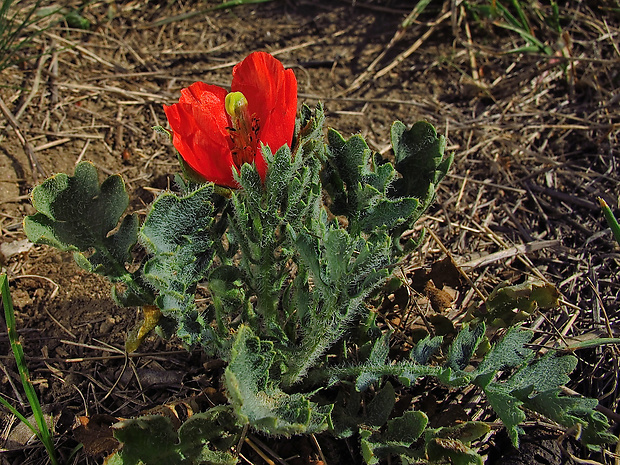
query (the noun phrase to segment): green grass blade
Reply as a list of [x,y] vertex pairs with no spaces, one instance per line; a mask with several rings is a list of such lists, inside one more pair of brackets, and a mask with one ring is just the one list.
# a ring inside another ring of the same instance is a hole
[[38,436],[39,434],[38,430],[31,424],[27,418],[23,415],[13,406],[0,394],[0,403],[4,406],[23,423],[30,429],[32,430],[34,434]]
[[561,34],[562,32],[562,28],[560,25],[560,17],[559,8],[557,4],[557,2],[553,1],[551,2],[552,10],[552,15],[551,19],[547,19],[547,23],[551,25],[556,31],[557,32]]
[[598,200],[606,220],[613,233],[615,239],[620,246],[620,226],[615,216],[610,208],[607,204],[603,199],[599,197]]
[[[32,46],[36,37],[45,32],[48,26],[34,30],[28,30],[29,27],[38,23],[46,18],[57,14],[62,11],[62,7],[52,7],[47,9],[41,8],[43,1],[38,0],[33,3],[26,6],[17,11],[12,11],[20,7],[20,2],[12,0],[0,0],[0,70],[4,69],[22,60],[17,59],[16,55],[19,50]],[[33,57],[29,55],[28,59]],[[43,10],[44,14],[40,14]]]
[[525,30],[519,27],[516,27],[510,24],[506,23],[495,23],[496,26],[518,33],[525,41],[535,46],[542,52],[547,54],[551,54],[551,49],[538,39],[534,36]]
[[[58,465],[58,461],[56,457],[52,436],[44,415],[39,401],[33,386],[30,380],[29,372],[26,363],[23,349],[16,330],[16,324],[14,310],[11,297],[7,275],[3,274],[0,277],[0,292],[2,299],[9,340],[16,362],[24,390],[37,424],[38,430],[34,432],[44,445],[51,461],[52,465]],[[34,431],[31,425],[26,420],[26,424]]]
[[496,13],[500,13],[501,17],[514,27],[521,29],[523,29],[523,26],[519,20],[503,5],[499,2],[496,2]]
[[523,28],[529,31],[531,31],[531,25],[530,27],[529,21],[526,14],[521,6],[520,0],[513,0],[512,2],[514,7],[517,12],[518,17],[519,15],[520,22]]
[[401,25],[401,28],[407,28],[426,8],[431,2],[431,0],[419,0],[418,2],[412,11],[404,21]]

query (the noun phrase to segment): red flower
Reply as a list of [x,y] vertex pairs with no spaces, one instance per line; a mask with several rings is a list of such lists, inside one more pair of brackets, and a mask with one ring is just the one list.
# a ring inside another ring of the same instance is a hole
[[261,178],[265,179],[267,166],[261,152],[261,145],[269,146],[273,152],[285,144],[291,145],[293,136],[297,106],[297,82],[292,70],[285,70],[282,63],[266,52],[254,52],[233,68],[231,93],[218,86],[197,82],[182,90],[179,103],[163,107],[173,133],[173,143],[183,159],[191,168],[206,180],[226,187],[238,187],[233,175],[233,166],[238,172],[244,163],[255,163]]

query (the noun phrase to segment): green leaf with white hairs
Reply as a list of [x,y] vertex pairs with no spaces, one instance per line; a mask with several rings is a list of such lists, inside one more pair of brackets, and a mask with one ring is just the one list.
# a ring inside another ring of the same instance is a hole
[[456,371],[463,370],[469,363],[478,346],[485,336],[485,325],[482,324],[472,327],[465,325],[461,330],[451,345],[448,354],[446,362],[446,366]]
[[388,380],[367,405],[365,415],[366,416],[365,423],[370,426],[379,427],[383,426],[387,421],[395,404],[396,398],[395,390],[392,384]]
[[379,463],[380,460],[384,460],[395,455],[400,457],[404,460],[411,458],[419,460],[423,459],[424,455],[423,450],[413,446],[425,430],[428,423],[428,417],[423,412],[415,411],[407,411],[402,416],[394,418],[388,421],[385,428],[381,431],[378,427],[370,428],[365,427],[360,430],[360,443],[364,460],[369,465]]
[[328,132],[328,157],[323,176],[325,186],[331,197],[332,203],[329,208],[335,215],[345,215],[350,223],[349,229],[353,232],[362,231],[366,233],[377,231],[388,231],[408,221],[419,209],[419,200],[411,197],[401,197],[395,198],[391,196],[390,187],[396,178],[396,172],[390,163],[382,163],[378,156],[374,155],[362,137],[357,134],[346,140],[335,129]]
[[401,178],[395,184],[396,191],[403,196],[411,196],[419,199],[423,204],[427,204],[429,200],[434,198],[436,187],[446,174],[453,161],[453,155],[445,156],[446,142],[445,137],[438,135],[435,129],[429,122],[417,122],[409,128],[402,122],[398,121],[392,124],[391,133],[391,139],[395,157],[397,171],[401,174]]
[[178,431],[179,443],[179,449],[188,463],[198,463],[212,465],[234,465],[237,461],[237,456],[232,451],[237,445],[241,437],[242,428],[233,412],[231,407],[226,405],[219,405],[204,412],[196,413],[183,423]]
[[[575,398],[561,395],[560,387],[566,384],[570,379],[567,375],[576,368],[577,359],[572,355],[559,355],[551,351],[539,359],[534,359],[534,351],[526,346],[532,336],[531,332],[512,327],[503,338],[493,346],[471,375],[474,376],[473,382],[482,388],[490,404],[504,424],[514,445],[518,446],[519,436],[522,432],[520,425],[526,418],[525,410],[535,411],[567,427],[571,427],[579,423],[586,433],[582,438],[585,444],[596,445],[609,441],[612,435],[607,432],[609,425],[606,418],[598,414],[594,409],[598,403],[595,399]],[[504,379],[497,379],[499,373],[510,369],[514,370]]]
[[90,162],[82,162],[77,165],[73,177],[63,173],[55,175],[34,188],[32,194],[32,201],[37,213],[24,219],[24,229],[28,237],[32,242],[50,245],[64,251],[73,251],[76,262],[85,270],[106,276],[113,282],[119,282],[130,288],[125,291],[115,288],[115,292],[134,303],[143,304],[152,303],[153,297],[150,291],[141,281],[138,273],[130,273],[126,268],[126,263],[132,263],[131,252],[137,241],[138,219],[136,215],[128,215],[121,219],[128,206],[129,198],[122,178],[118,175],[109,176],[99,185],[97,170]]
[[443,342],[443,337],[441,336],[430,337],[428,334],[424,339],[420,340],[412,349],[410,353],[410,359],[419,364],[424,365],[428,363],[430,359],[440,348]]
[[491,430],[487,423],[481,422],[470,421],[453,426],[434,429],[428,429],[425,433],[425,456],[429,458],[432,462],[437,461],[443,461],[448,457],[453,465],[483,465],[483,459],[477,452],[469,447],[472,441],[478,439],[486,434]]
[[33,205],[38,212],[34,215],[25,217],[24,225],[26,233],[32,242],[51,245],[61,250],[84,252],[94,249],[98,252],[91,264],[91,271],[114,277],[125,273],[122,263],[131,260],[130,249],[137,241],[137,219],[133,216],[127,216],[115,234],[109,234],[118,224],[129,203],[129,198],[122,180],[118,175],[110,176],[100,186],[96,169],[91,163],[83,162],[76,166],[74,176],[69,176],[63,173],[55,175],[33,189],[32,196]]
[[233,465],[237,463],[237,457],[231,451],[237,444],[241,436],[242,428],[229,406],[216,406],[206,411],[194,414],[176,430],[169,417],[161,415],[150,415],[124,420],[113,425],[114,437],[122,443],[122,448],[106,459],[106,463],[112,463],[118,465],[191,465],[195,464],[214,465]]
[[143,272],[145,280],[157,290],[159,294],[155,302],[165,316],[174,317],[178,322],[178,334],[187,344],[208,343],[213,337],[212,330],[203,315],[197,313],[194,296],[198,282],[204,278],[213,259],[214,253],[213,240],[210,234],[210,227],[213,222],[214,207],[211,201],[213,190],[212,184],[205,184],[183,196],[168,192],[163,193],[154,202],[140,231],[140,238],[146,249],[153,256],[145,264]]
[[178,436],[169,417],[154,415],[149,415],[140,418],[124,420],[113,425],[114,437],[125,445],[118,454],[123,465],[136,465],[140,464],[149,465],[161,464],[172,465],[182,464],[182,457],[177,448]]
[[224,376],[225,385],[231,404],[241,421],[249,423],[254,428],[271,435],[285,435],[320,432],[328,427],[332,405],[320,406],[309,400],[308,396],[301,393],[287,394],[279,388],[278,377],[273,375],[282,361],[282,355],[277,352],[272,341],[259,340],[248,326],[240,326],[230,353],[230,360]]

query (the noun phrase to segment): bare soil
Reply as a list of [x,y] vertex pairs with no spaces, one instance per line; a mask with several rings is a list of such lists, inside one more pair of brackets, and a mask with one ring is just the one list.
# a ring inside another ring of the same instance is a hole
[[[471,279],[438,279],[442,272],[413,299],[416,313],[443,315],[458,325],[470,305],[480,301],[474,287],[485,296],[500,282],[518,283],[530,278],[552,282],[562,294],[560,307],[533,316],[526,324],[539,333],[539,345],[617,334],[620,282],[618,247],[602,219],[596,198],[601,197],[618,212],[618,177],[620,19],[617,1],[561,2],[560,33],[542,22],[533,22],[531,32],[551,48],[551,52],[507,53],[525,44],[522,38],[487,19],[478,19],[459,2],[433,2],[407,29],[400,27],[414,5],[404,1],[277,1],[218,10],[218,2],[117,1],[88,2],[81,14],[93,24],[85,31],[60,22],[34,38],[35,49],[24,53],[25,62],[2,71],[0,95],[19,124],[19,135],[5,119],[0,120],[0,264],[10,280],[20,333],[33,381],[47,410],[55,417],[58,449],[65,460],[78,441],[71,434],[77,417],[99,414],[125,418],[206,392],[217,400],[221,365],[197,351],[187,352],[177,342],[151,337],[131,356],[123,350],[126,333],[140,320],[135,310],[116,307],[109,296],[109,283],[76,267],[71,256],[46,247],[17,242],[26,238],[20,226],[25,215],[34,213],[28,192],[46,176],[59,172],[71,173],[79,160],[91,160],[103,174],[122,173],[132,200],[131,209],[143,216],[157,192],[170,186],[178,167],[173,146],[150,128],[166,124],[162,104],[176,102],[180,89],[198,80],[227,87],[232,67],[254,49],[270,51],[298,76],[300,101],[312,106],[321,100],[327,108],[327,124],[345,135],[361,133],[374,150],[390,157],[389,130],[392,121],[428,120],[447,136],[456,161],[424,223],[433,234],[401,270],[410,279],[441,264],[447,254]],[[569,388],[599,399],[616,426],[618,401],[618,357],[614,347],[579,352],[580,362]],[[319,436],[318,445],[302,438],[275,442],[275,453],[289,463],[361,463],[355,442],[341,443]],[[16,420],[5,414],[3,463],[46,463],[42,447],[15,432]],[[478,415],[492,421],[475,392],[459,394],[428,385],[437,411],[454,417]],[[19,379],[4,330],[0,334],[0,392],[21,406]],[[575,446],[559,429],[532,418],[526,431],[542,431],[578,456],[612,464],[610,454],[591,454]],[[520,454],[510,449],[499,428],[482,447],[491,463],[503,463],[502,454]],[[381,309],[383,319],[398,326],[410,309],[399,307],[397,294]],[[532,454],[513,463],[569,463],[557,447],[548,455]],[[90,457],[80,450],[71,463],[101,463],[101,457]],[[242,451],[251,464],[265,463],[246,446]],[[406,334],[423,324],[419,317],[407,321]],[[29,158],[20,137],[33,149],[34,159]]]

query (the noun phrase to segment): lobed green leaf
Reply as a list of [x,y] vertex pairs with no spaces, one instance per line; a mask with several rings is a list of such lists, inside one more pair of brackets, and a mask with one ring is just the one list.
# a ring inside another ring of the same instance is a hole
[[85,270],[106,276],[113,282],[120,282],[129,287],[125,289],[113,288],[114,296],[118,296],[117,302],[121,304],[136,304],[140,305],[152,303],[153,297],[150,291],[141,280],[139,272],[132,273],[128,272],[125,265],[133,260],[131,252],[137,241],[138,219],[136,214],[125,216],[118,227],[119,222],[129,203],[129,198],[122,178],[118,175],[112,175],[99,184],[97,171],[93,164],[88,162],[81,162],[75,167],[74,177],[62,173],[55,175],[33,189],[32,200],[37,213],[24,219],[24,229],[28,237],[32,242],[50,245],[64,251],[73,251],[77,264]]
[[168,417],[160,415],[148,415],[133,419],[124,420],[113,425],[115,438],[122,443],[122,448],[107,459],[105,463],[112,463],[118,465],[191,465],[195,464],[214,465],[235,465],[238,459],[231,449],[236,446],[241,436],[241,428],[229,406],[216,406],[204,412],[197,413],[184,422],[177,431]]
[[433,188],[430,195],[434,196],[434,189],[446,174],[453,160],[452,156],[445,156],[446,141],[444,136],[438,136],[434,127],[429,123],[420,121],[414,124],[411,128],[407,128],[402,122],[396,120],[391,129],[391,138],[396,164],[396,168],[402,177],[395,185],[396,190],[403,196],[411,196],[422,200],[429,197],[429,187]]

